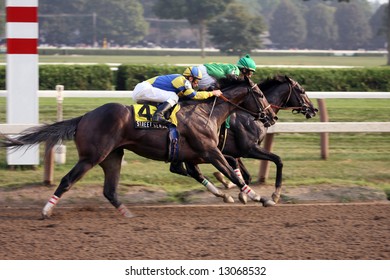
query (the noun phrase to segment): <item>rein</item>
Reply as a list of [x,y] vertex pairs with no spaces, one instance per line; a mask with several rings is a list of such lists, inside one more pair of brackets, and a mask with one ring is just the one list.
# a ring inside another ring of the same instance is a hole
[[[220,95],[219,98],[220,98],[224,101],[232,105],[238,109],[239,109],[248,113],[252,116],[254,117],[258,117],[261,112],[264,111],[270,107],[272,105],[270,105],[265,108],[260,109],[260,111],[259,113],[253,112],[237,104],[236,104],[227,98],[223,95]],[[253,94],[253,88],[257,86],[256,84],[252,86],[251,89],[248,89],[248,93],[249,92]]]

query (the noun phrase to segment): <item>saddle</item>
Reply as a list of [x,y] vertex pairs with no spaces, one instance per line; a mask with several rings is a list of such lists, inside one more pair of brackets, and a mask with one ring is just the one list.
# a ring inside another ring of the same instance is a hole
[[176,113],[180,110],[180,106],[178,104],[168,111],[165,117],[170,120],[172,124],[168,126],[152,122],[152,117],[154,113],[157,109],[159,103],[153,102],[146,102],[142,103],[140,102],[136,102],[138,103],[133,105],[134,115],[134,127],[138,129],[168,129],[169,131],[168,135],[169,139],[168,154],[167,162],[173,162],[177,161],[178,157],[179,149],[179,133],[176,127],[177,123]]

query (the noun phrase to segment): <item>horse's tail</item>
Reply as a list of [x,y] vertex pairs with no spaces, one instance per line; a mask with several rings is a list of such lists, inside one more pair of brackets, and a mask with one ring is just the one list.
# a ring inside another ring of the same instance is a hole
[[82,116],[74,118],[67,120],[30,128],[25,130],[18,136],[14,138],[8,137],[2,134],[0,136],[0,147],[9,147],[17,149],[25,145],[32,145],[37,144],[43,142],[47,143],[48,147],[52,147],[58,143],[62,141],[70,140],[74,139],[77,127],[82,117]]

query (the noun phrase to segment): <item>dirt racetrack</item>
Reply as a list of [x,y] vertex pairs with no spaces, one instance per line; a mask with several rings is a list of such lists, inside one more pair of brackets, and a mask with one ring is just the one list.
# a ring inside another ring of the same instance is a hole
[[279,205],[271,208],[265,208],[255,204],[241,205],[214,205],[158,206],[134,205],[129,207],[136,217],[129,219],[121,217],[115,209],[105,204],[63,206],[58,205],[52,218],[47,220],[40,219],[41,207],[0,207],[0,260],[60,259],[89,260],[111,259],[122,260],[160,260],[181,259],[185,260],[234,259],[296,260],[307,259],[354,259],[367,260],[390,259],[390,203],[386,202],[371,203]]

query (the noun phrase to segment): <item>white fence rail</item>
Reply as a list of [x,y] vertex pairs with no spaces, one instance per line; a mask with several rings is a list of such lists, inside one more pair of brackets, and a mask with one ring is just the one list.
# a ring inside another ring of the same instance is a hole
[[[379,133],[390,132],[390,122],[310,122],[303,123],[295,122],[280,122],[267,129],[269,133],[335,133]],[[0,124],[0,133],[5,134],[18,134],[24,130],[37,125],[33,124]]]
[[[348,98],[352,99],[359,98],[366,98],[370,99],[375,98],[382,98],[386,99],[390,98],[390,92],[336,92],[314,91],[308,91],[307,94],[311,99],[343,98]],[[97,90],[64,90],[60,91],[63,97],[86,98],[84,97],[97,98],[124,98],[131,97],[133,91],[119,91]],[[60,93],[56,90],[39,90],[38,93],[38,97],[51,97],[56,98]],[[6,97],[8,93],[4,90],[0,90],[0,97]]]

